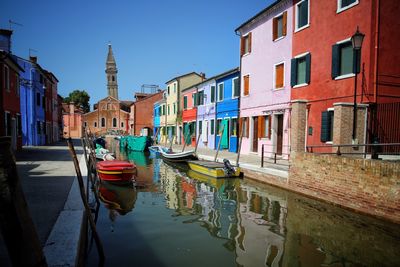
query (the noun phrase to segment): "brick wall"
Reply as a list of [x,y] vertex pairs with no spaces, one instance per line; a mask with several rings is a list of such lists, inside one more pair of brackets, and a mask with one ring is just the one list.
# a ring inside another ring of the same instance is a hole
[[376,160],[367,160],[355,158],[350,158],[327,155],[319,155],[304,153],[292,153],[290,173],[289,174],[289,189],[346,207],[357,211],[388,219],[392,221],[400,223],[400,163],[388,162]]

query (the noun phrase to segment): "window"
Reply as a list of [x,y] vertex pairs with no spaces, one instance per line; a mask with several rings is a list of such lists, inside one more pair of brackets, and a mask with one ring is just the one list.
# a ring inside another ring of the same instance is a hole
[[168,110],[167,111],[169,116],[170,114],[170,105],[168,103]]
[[11,114],[9,112],[5,112],[5,136],[11,136]]
[[162,115],[165,115],[166,114],[165,105],[163,105],[162,108],[163,110]]
[[324,111],[322,112],[321,121],[321,142],[329,142],[333,140],[333,128],[334,116],[334,112],[329,110],[328,111]]
[[243,117],[245,118],[240,118],[239,121],[239,133],[244,137],[249,137],[249,118],[247,117]]
[[101,118],[101,127],[106,127],[106,123],[105,118]]
[[338,13],[345,10],[350,8],[358,4],[359,2],[359,0],[338,0],[338,2],[337,13]]
[[211,87],[211,103],[215,103],[215,87],[213,84]]
[[215,125],[215,121],[213,118],[210,122],[210,134],[213,135],[214,135],[215,131],[215,127],[214,123]]
[[22,126],[21,115],[19,114],[17,114],[17,121],[16,119],[17,125],[17,132],[18,136],[21,136],[22,134]]
[[246,54],[251,53],[251,47],[252,33],[251,32],[241,38],[241,56],[245,55]]
[[240,93],[240,88],[239,77],[237,77],[232,79],[232,94],[233,92],[232,98],[236,98],[239,97]]
[[222,119],[217,119],[216,131],[219,136],[221,134],[222,126]]
[[184,96],[183,99],[183,107],[186,111],[187,107],[187,96]]
[[176,103],[173,103],[173,114],[176,114]]
[[115,76],[112,76],[112,80],[114,83],[115,79]]
[[37,121],[37,134],[41,134],[41,125],[40,121]]
[[199,134],[202,134],[202,122],[201,119],[198,123],[199,131],[198,129]]
[[273,88],[275,89],[279,89],[284,87],[284,63],[279,63],[274,66],[274,83]]
[[168,85],[167,90],[168,96],[170,93],[170,85],[169,87]]
[[223,101],[224,95],[224,85],[223,83],[219,83],[218,86],[218,91],[217,96],[218,102],[219,102]]
[[36,96],[37,106],[40,106],[41,97],[39,92],[38,94],[37,92]]
[[309,84],[310,82],[310,75],[311,59],[311,55],[312,54],[308,53],[306,55],[302,55],[294,58],[291,61],[291,86],[293,87],[297,85],[302,85]]
[[121,128],[125,127],[124,126],[124,122],[121,122]]
[[285,11],[285,12],[278,16],[273,19],[273,41],[274,41],[284,36],[286,36],[287,32],[287,11]]
[[355,50],[352,47],[351,40],[346,40],[335,44],[332,48],[332,77],[333,79],[337,78],[352,77],[354,73],[359,73],[360,69],[360,61],[361,55],[359,50],[356,52],[358,53],[356,57],[354,55]]
[[46,109],[46,99],[44,95],[42,97],[42,105],[43,109],[47,110]]
[[305,28],[309,25],[309,0],[301,0],[303,1],[299,1],[296,5],[295,27],[295,31],[298,31]]
[[174,83],[174,93],[176,93],[176,83]]
[[5,64],[4,67],[4,87],[8,93],[10,90],[10,86],[9,73],[9,69]]
[[201,91],[196,94],[196,98],[195,99],[197,98],[197,105],[204,105],[204,91]]
[[97,128],[97,122],[94,122],[94,128]]
[[85,129],[87,126],[87,122],[85,120],[84,125]]
[[259,116],[258,119],[258,138],[271,138],[271,120],[273,118],[269,115],[267,116]]
[[243,77],[244,88],[243,95],[245,96],[249,95],[249,89],[250,91],[249,84],[249,79],[250,79],[249,75],[247,75]]
[[238,127],[237,118],[232,118],[231,121],[231,136],[237,136],[237,129]]
[[112,120],[112,127],[117,127],[117,120],[118,119],[114,118]]
[[15,74],[15,89],[18,97],[19,95],[20,97],[20,85],[19,78],[18,74]]

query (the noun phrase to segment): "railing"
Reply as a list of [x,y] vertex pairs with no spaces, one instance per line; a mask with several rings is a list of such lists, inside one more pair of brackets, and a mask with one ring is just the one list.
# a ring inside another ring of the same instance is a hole
[[[400,148],[400,143],[381,143],[379,144],[344,144],[332,145],[319,145],[307,146],[305,150],[309,153],[322,154],[335,154],[339,156],[344,155],[363,155],[364,158],[366,158],[370,150],[371,158],[377,160],[379,155],[400,155],[397,149],[391,149],[396,147]],[[321,148],[325,149],[329,148],[334,149],[332,148],[337,148],[336,152],[315,152],[314,149],[319,149]],[[342,150],[346,148],[351,148],[356,151],[349,152],[345,152]],[[355,152],[361,148],[365,148],[363,152]],[[394,152],[387,152],[391,150]],[[388,147],[389,149],[383,149]]]
[[[282,152],[277,154],[276,150],[277,146],[275,145],[262,144],[261,151],[261,167],[264,167],[264,163],[266,162],[266,159],[270,159],[272,161],[267,161],[268,163],[272,163],[278,165],[289,166],[290,148],[290,146],[282,146]],[[264,154],[268,154],[273,156],[267,156]],[[288,153],[284,153],[285,149]],[[268,150],[266,150],[266,147],[268,147]]]

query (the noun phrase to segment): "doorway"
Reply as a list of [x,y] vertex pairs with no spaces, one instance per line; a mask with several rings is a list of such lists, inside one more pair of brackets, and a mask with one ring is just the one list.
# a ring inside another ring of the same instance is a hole
[[277,122],[277,149],[276,151],[277,155],[282,155],[283,139],[283,114],[278,114],[277,116],[276,114]]
[[258,152],[258,117],[253,117],[253,124],[252,143],[252,152]]

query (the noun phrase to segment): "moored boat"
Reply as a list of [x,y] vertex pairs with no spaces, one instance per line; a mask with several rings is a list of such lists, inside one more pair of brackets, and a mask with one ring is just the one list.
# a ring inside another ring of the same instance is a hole
[[197,157],[194,150],[187,151],[181,152],[173,152],[172,150],[166,149],[164,152],[163,148],[161,151],[160,149],[160,154],[163,160],[174,162],[186,162],[190,160],[195,160],[198,158]]
[[188,161],[188,166],[189,164],[190,169],[201,174],[216,178],[227,178],[240,177],[241,175],[241,171],[240,167],[234,167],[230,164],[228,160],[225,159],[223,163],[203,160],[193,161]]
[[103,161],[97,163],[97,171],[100,179],[104,181],[120,183],[127,183],[133,181],[133,177],[136,173],[136,166],[132,163],[125,161],[114,160],[112,161]]
[[163,151],[167,151],[167,148],[160,146],[152,146],[148,147],[148,148],[151,154],[152,153],[156,155],[160,155],[161,154],[160,151],[163,150]]

